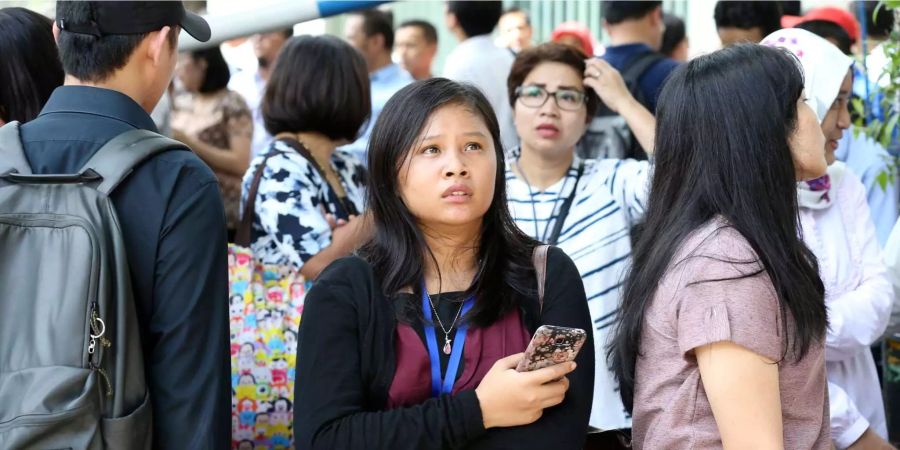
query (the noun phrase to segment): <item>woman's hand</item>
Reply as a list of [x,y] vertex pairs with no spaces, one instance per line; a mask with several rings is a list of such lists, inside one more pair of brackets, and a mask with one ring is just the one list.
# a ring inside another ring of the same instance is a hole
[[350,216],[349,220],[337,219],[331,214],[326,214],[326,220],[332,228],[332,245],[342,249],[348,254],[366,242],[371,236],[372,227],[367,215],[355,216]]
[[586,59],[584,84],[594,90],[602,101],[609,109],[623,117],[638,142],[648,155],[652,155],[654,151],[655,125],[656,121],[652,113],[633,97],[619,72],[607,62],[598,58]]
[[573,362],[563,363],[530,372],[518,372],[514,369],[525,354],[519,353],[499,360],[494,364],[475,390],[481,408],[484,428],[520,426],[533,423],[541,417],[544,409],[560,404],[564,398],[569,386],[569,382],[565,375],[573,371],[577,365]]
[[586,68],[584,72],[584,85],[589,87],[594,90],[604,104],[614,112],[619,113],[625,103],[636,101],[633,97],[619,72],[606,61],[598,58],[586,59]]

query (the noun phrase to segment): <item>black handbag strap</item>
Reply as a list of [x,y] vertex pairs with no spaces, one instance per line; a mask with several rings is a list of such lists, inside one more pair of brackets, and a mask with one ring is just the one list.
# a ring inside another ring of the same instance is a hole
[[252,180],[237,229],[235,234],[234,243],[245,248],[250,246],[252,225],[254,218],[257,193],[266,164],[269,158],[281,152],[273,150],[266,154],[254,173],[254,176]]
[[547,244],[552,245],[556,245],[565,221],[569,213],[572,204],[576,195],[579,181],[583,174],[584,170],[584,161],[582,160],[579,164],[575,181],[572,191],[567,197],[561,207],[558,215],[554,223],[554,227],[550,236],[547,241]]

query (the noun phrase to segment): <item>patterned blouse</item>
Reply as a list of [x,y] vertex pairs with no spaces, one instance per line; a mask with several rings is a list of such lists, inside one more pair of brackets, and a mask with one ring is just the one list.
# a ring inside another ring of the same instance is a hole
[[[172,123],[207,144],[220,149],[231,149],[231,137],[236,135],[250,137],[254,131],[251,113],[244,99],[236,91],[222,90],[217,96],[215,104],[202,106],[195,102],[195,94],[180,92],[174,97],[175,107],[172,112]],[[241,193],[241,177],[213,169],[218,179],[225,209],[227,228],[231,230],[235,229],[239,220],[239,205]]]
[[[337,196],[312,164],[285,141],[275,139],[263,153],[252,161],[243,181],[241,200],[242,210],[247,198],[255,171],[268,153],[275,152],[266,162],[256,197],[255,210],[251,231],[251,248],[256,259],[263,264],[290,265],[299,270],[311,258],[330,245],[332,236],[331,228],[325,218],[327,212],[339,218],[347,218]],[[332,157],[332,166],[343,184],[348,200],[359,212],[364,210],[366,168],[348,152],[336,150]]]

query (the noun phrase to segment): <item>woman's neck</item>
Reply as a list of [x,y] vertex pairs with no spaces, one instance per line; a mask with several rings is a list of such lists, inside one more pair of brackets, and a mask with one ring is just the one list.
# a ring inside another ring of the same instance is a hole
[[480,219],[477,224],[454,227],[449,229],[441,227],[422,227],[426,243],[434,256],[434,260],[427,253],[424,258],[425,266],[424,270],[426,283],[429,293],[461,291],[467,290],[471,285],[477,271],[481,229]]
[[335,142],[323,134],[316,132],[304,132],[292,133],[286,132],[284,133],[279,133],[276,137],[280,136],[294,138],[306,147],[319,164],[324,167],[331,165],[327,163],[331,158],[337,146]]
[[517,161],[516,168],[519,172],[518,175],[524,178],[532,188],[542,191],[556,183],[563,178],[572,164],[574,156],[574,148],[569,151],[563,152],[553,155],[546,155],[531,149],[524,145],[521,148],[521,154]]

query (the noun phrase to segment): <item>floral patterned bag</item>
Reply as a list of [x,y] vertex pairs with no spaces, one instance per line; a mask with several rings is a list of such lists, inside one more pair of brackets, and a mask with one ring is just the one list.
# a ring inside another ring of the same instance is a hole
[[266,156],[254,175],[234,244],[228,246],[232,394],[232,449],[293,449],[293,401],[297,346],[297,335],[305,294],[311,283],[293,268],[258,264],[249,248],[256,194],[266,161],[274,152]]

